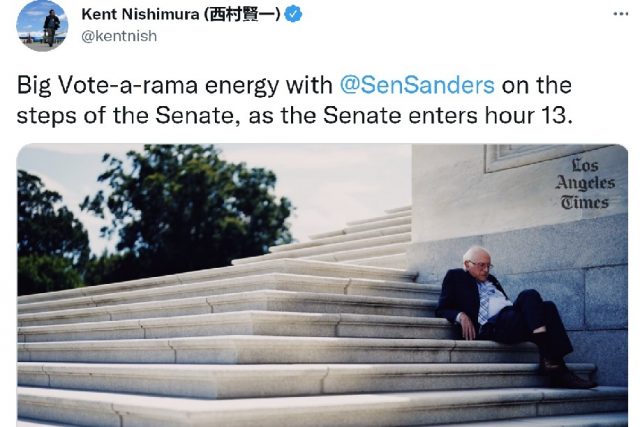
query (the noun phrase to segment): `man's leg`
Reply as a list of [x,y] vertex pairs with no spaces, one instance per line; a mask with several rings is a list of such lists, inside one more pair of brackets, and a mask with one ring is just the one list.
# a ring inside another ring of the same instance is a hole
[[551,352],[555,357],[562,358],[573,351],[573,348],[556,306],[552,301],[544,301],[543,305],[545,320],[545,324],[547,329],[546,334],[551,347]]
[[520,293],[514,303],[514,307],[517,312],[521,313],[528,330],[531,334],[529,340],[537,344],[540,349],[541,355],[544,358],[556,361],[561,361],[563,357],[572,352],[573,348],[557,309],[554,303],[549,301],[543,301],[539,293],[534,290],[527,290]]
[[569,388],[591,388],[598,385],[594,382],[580,378],[567,369],[563,357],[572,352],[573,348],[554,302],[543,301],[538,292],[534,290],[522,291],[515,302],[513,308],[521,316],[529,334],[528,341],[532,341],[538,346],[540,354],[540,372],[551,377],[552,385]]
[[530,341],[531,334],[527,324],[522,314],[513,307],[506,307],[493,319],[491,319],[494,324],[492,336],[486,338],[505,344],[514,344],[525,341]]

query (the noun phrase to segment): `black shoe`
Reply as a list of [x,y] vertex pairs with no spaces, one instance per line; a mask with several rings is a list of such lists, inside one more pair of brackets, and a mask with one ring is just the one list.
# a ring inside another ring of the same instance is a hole
[[540,365],[539,370],[540,374],[545,375],[558,375],[568,370],[564,362],[562,361],[557,361],[550,359],[545,358],[540,356]]
[[562,372],[551,375],[551,383],[552,387],[574,389],[588,389],[592,388],[597,387],[597,383],[590,380],[586,380],[578,376],[569,370],[567,369]]

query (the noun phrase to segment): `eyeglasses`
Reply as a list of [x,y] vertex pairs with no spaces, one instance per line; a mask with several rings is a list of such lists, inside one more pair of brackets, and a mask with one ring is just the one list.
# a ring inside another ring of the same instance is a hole
[[474,262],[470,260],[467,261],[478,267],[482,270],[482,269],[486,268],[490,270],[490,269],[494,268],[494,265],[480,262]]

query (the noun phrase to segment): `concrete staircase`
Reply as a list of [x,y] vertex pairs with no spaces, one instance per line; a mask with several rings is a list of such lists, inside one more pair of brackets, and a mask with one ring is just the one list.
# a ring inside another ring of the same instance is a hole
[[291,258],[324,261],[360,265],[406,269],[406,252],[411,240],[411,206],[388,211],[387,215],[374,218],[347,223],[347,227],[334,231],[310,236],[311,242],[288,244],[270,248],[271,253],[255,257],[234,260],[232,265],[244,265],[267,260]]
[[[235,266],[22,297],[18,297],[18,426],[69,425],[122,426],[394,426],[399,425],[558,426],[627,426],[627,388],[601,387],[591,390],[548,389],[545,379],[537,375],[537,352],[533,345],[504,346],[491,342],[454,340],[453,330],[447,321],[432,317],[440,285],[416,284],[412,273],[386,265],[401,266],[410,237],[410,208],[400,208],[381,217],[349,223],[344,229],[315,236],[311,241],[272,248],[270,254],[233,262]],[[595,372],[595,365],[583,363],[570,366],[585,377]]]

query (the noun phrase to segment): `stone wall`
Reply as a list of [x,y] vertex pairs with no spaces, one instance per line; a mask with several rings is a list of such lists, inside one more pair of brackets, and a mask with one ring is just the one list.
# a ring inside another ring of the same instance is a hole
[[[491,233],[614,215],[627,212],[627,151],[620,146],[513,146],[508,150],[496,146],[474,145],[414,145],[412,156],[412,191],[413,221],[412,240],[416,242],[437,240]],[[584,192],[563,188],[560,176],[568,183],[572,180],[596,181],[605,188],[588,189]],[[570,196],[568,202],[590,203],[599,207],[566,209],[562,206],[563,196]],[[579,148],[587,151],[579,154],[563,155]],[[608,206],[603,208],[605,199]]]
[[[609,385],[627,385],[628,239],[627,193],[627,166],[626,151],[618,146],[602,147],[585,152],[494,171],[487,171],[486,155],[493,152],[484,146],[443,146],[443,152],[438,153],[438,146],[415,146],[414,150],[413,211],[413,240],[408,253],[410,269],[418,271],[420,282],[439,282],[447,269],[461,266],[463,252],[475,243],[491,250],[495,274],[513,299],[523,289],[534,288],[540,291],[544,298],[556,302],[574,344],[575,351],[567,360],[575,362],[592,362],[598,365],[597,381]],[[590,179],[614,180],[615,187],[587,191],[556,189],[561,175],[568,177],[575,174]],[[608,200],[608,207],[597,209],[563,209],[560,198],[565,194],[574,197]],[[572,161],[577,158],[592,165],[597,162],[598,171],[576,173],[572,171]]]

